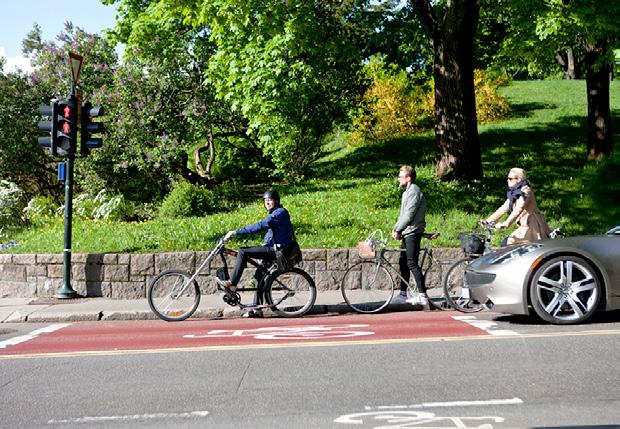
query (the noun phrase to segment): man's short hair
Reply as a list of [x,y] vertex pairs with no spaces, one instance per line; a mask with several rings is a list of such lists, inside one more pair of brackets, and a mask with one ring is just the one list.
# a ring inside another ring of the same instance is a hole
[[403,165],[405,166],[401,166],[400,171],[404,172],[405,174],[411,178],[411,179],[413,183],[416,179],[416,175],[417,176],[415,168],[412,167],[407,165]]

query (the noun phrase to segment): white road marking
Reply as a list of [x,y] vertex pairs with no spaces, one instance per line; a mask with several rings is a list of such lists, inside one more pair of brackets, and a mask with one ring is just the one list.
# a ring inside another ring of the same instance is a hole
[[[364,407],[365,411],[343,415],[335,419],[334,423],[353,425],[361,425],[365,424],[372,425],[376,428],[401,428],[425,425],[432,423],[445,422],[451,426],[441,426],[447,428],[451,427],[464,428],[471,427],[493,429],[493,423],[501,423],[506,420],[500,416],[438,416],[432,412],[418,410],[426,408],[455,407],[467,407],[497,405],[518,405],[524,402],[519,398],[515,397],[507,399],[476,400],[464,401],[440,402],[429,402],[410,405],[368,406]],[[475,422],[476,426],[467,426],[467,421]],[[431,426],[438,429],[438,426]]]
[[[426,408],[449,407],[487,406],[488,405],[516,405],[523,404],[523,402],[520,398],[516,397],[515,398],[505,399],[478,400],[468,401],[435,402],[431,402],[409,405],[407,405],[378,406],[374,408],[379,409],[413,409]],[[373,407],[367,406],[366,405],[365,410],[372,410]]]
[[453,316],[453,319],[465,322],[490,334],[496,336],[511,336],[520,335],[516,332],[511,330],[496,329],[498,325],[494,322],[486,320],[480,320],[473,316]]
[[59,420],[52,419],[47,422],[47,424],[62,424],[85,423],[97,423],[117,421],[128,421],[147,420],[179,418],[183,419],[201,417],[206,417],[210,413],[207,411],[192,411],[194,412],[178,413],[164,413],[142,414],[119,416],[87,416],[78,418]]
[[0,341],[0,349],[3,349],[13,345],[19,344],[33,339],[40,335],[53,332],[63,328],[71,324],[54,324],[43,328],[38,329],[33,331],[28,334],[19,336],[2,341]]
[[350,324],[346,325],[329,325],[274,327],[264,327],[247,330],[213,330],[203,335],[188,334],[182,337],[191,339],[197,338],[232,337],[251,337],[262,340],[287,339],[305,339],[328,338],[335,338],[374,335],[373,331],[350,331],[347,329],[356,328],[365,328],[369,326],[365,324]]

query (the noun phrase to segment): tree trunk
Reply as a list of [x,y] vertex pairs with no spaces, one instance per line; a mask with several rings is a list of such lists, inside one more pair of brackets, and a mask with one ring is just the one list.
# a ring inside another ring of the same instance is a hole
[[566,60],[558,50],[555,55],[556,60],[561,67],[564,72],[565,80],[572,80],[576,79],[576,75],[574,55],[572,48],[567,48],[566,53]]
[[479,179],[483,176],[480,145],[477,128],[473,68],[474,37],[479,15],[476,0],[453,0],[447,2],[443,22],[439,23],[430,3],[426,0],[410,0],[430,40],[434,54],[435,108],[435,130],[437,146],[436,153],[436,176],[443,180],[463,179],[468,180]]
[[567,61],[566,78],[569,80],[575,80],[576,78],[575,65],[573,49],[568,47],[567,52]]
[[[208,180],[212,180],[211,171],[212,166],[215,158],[215,150],[212,133],[209,133],[206,144],[202,146],[197,147],[194,151],[194,164],[197,172],[199,176]],[[209,159],[206,166],[203,165],[201,153],[209,149]]]
[[605,156],[611,154],[613,148],[610,106],[610,85],[611,65],[602,59],[608,47],[608,40],[598,40],[595,45],[586,43],[585,48],[587,99],[588,110],[587,147],[587,158],[593,160],[600,160]]

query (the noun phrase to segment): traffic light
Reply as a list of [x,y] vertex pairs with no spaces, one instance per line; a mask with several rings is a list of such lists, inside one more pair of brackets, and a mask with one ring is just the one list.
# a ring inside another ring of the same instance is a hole
[[54,140],[57,133],[56,126],[56,117],[58,113],[58,106],[57,101],[53,101],[50,105],[40,105],[38,113],[44,117],[49,117],[49,120],[45,120],[39,121],[38,126],[39,130],[48,133],[48,136],[42,136],[38,137],[38,144],[44,148],[52,148],[52,155],[56,155],[54,144]]
[[52,153],[55,155],[68,156],[74,154],[76,150],[77,128],[77,106],[74,97],[67,100],[59,100],[57,103],[57,114],[54,116],[55,120],[56,133],[52,143]]
[[100,106],[94,106],[89,102],[84,102],[82,105],[81,118],[81,126],[80,151],[82,155],[88,155],[91,149],[100,148],[103,143],[103,139],[100,137],[93,137],[93,134],[102,133],[104,130],[104,124],[100,122],[93,122],[93,119],[104,115],[104,109]]

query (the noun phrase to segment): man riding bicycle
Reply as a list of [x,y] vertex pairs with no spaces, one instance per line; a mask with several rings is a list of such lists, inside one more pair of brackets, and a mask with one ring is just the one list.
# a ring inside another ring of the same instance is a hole
[[[246,235],[267,230],[262,246],[248,247],[243,247],[239,249],[234,269],[229,280],[222,281],[224,288],[230,293],[235,293],[236,288],[247,265],[248,258],[263,260],[264,264],[273,264],[276,259],[276,251],[290,244],[293,240],[293,229],[289,213],[280,203],[280,197],[277,191],[269,190],[264,193],[263,198],[265,208],[268,212],[268,216],[256,223],[228,232],[224,239],[228,240],[238,235]],[[257,287],[254,304],[262,305],[264,293],[261,270],[256,270],[254,276]],[[262,317],[262,312],[259,308],[246,313],[243,317]]]

